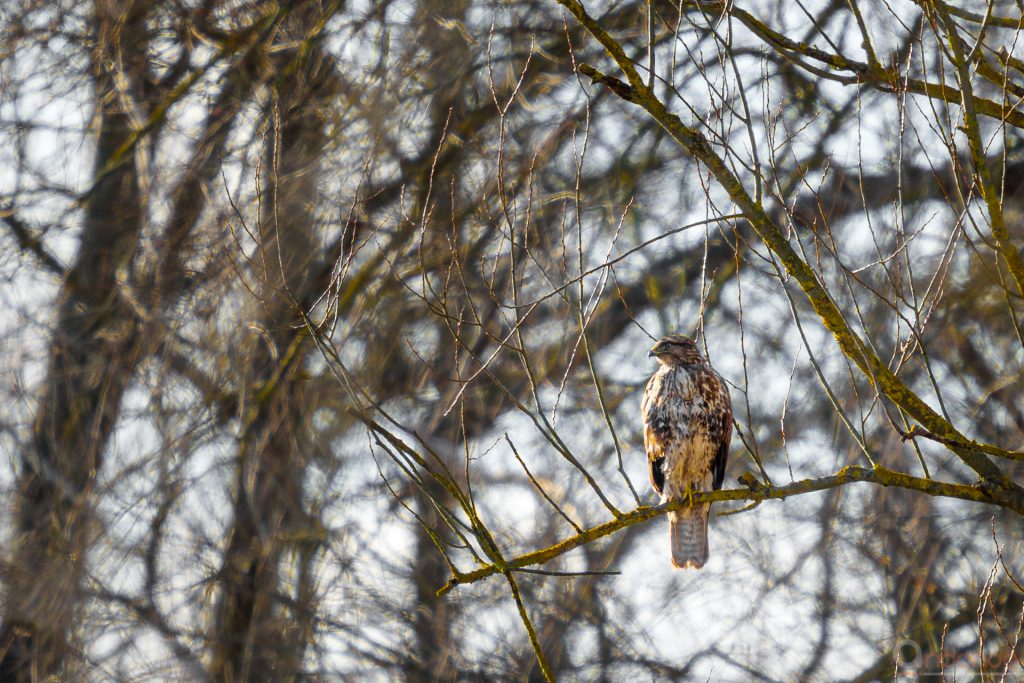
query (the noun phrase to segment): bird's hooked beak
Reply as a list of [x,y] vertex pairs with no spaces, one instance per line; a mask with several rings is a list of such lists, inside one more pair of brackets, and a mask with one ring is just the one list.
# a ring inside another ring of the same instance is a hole
[[648,358],[656,357],[657,353],[656,355],[655,351],[653,347],[649,352],[648,354]]

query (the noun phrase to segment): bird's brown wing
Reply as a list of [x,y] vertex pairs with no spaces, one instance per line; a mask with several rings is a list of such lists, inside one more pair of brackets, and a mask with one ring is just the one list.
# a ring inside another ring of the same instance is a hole
[[658,432],[651,424],[645,423],[644,428],[644,439],[645,447],[648,457],[649,473],[652,486],[658,494],[662,495],[665,481],[664,462],[665,445],[660,437]]
[[723,484],[733,429],[731,402],[729,396],[728,389],[723,380],[716,375],[717,385],[717,390],[721,392],[719,396],[721,407],[718,419],[714,421],[713,432],[710,436],[712,441],[718,444],[712,461],[713,489],[720,490]]
[[725,439],[720,441],[712,462],[713,481],[712,483],[714,491],[721,489],[724,479],[729,450],[731,439],[731,432],[727,432]]
[[644,430],[644,441],[645,449],[648,459],[649,473],[652,486],[659,495],[663,493],[665,478],[663,466],[665,461],[666,440],[671,436],[670,431],[666,431],[667,425],[657,395],[657,383],[655,375],[646,385],[641,407]]

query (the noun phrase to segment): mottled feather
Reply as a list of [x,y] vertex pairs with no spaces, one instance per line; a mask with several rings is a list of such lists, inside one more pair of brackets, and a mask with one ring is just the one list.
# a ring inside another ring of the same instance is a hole
[[[645,449],[647,453],[652,486],[665,502],[684,498],[691,492],[719,490],[723,483],[732,431],[732,410],[728,389],[721,377],[702,358],[694,342],[687,337],[672,335],[662,339],[652,349],[650,355],[657,358],[660,366],[647,384],[642,401]],[[674,566],[700,568],[707,560],[707,523],[710,504],[698,504],[669,513],[672,557]]]

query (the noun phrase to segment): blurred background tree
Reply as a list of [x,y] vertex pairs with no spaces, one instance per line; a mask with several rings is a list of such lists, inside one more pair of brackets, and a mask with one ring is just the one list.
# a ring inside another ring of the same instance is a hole
[[[1024,54],[1020,4],[725,2],[522,0],[276,2],[109,0],[74,3],[25,1],[0,8],[0,270],[3,294],[0,441],[5,455],[0,680],[748,680],[874,680],[929,673],[1021,676],[1024,479],[1022,376]],[[731,386],[738,433],[711,529],[711,561],[702,572],[674,572],[641,445],[639,406],[651,341],[670,331],[694,335]]]

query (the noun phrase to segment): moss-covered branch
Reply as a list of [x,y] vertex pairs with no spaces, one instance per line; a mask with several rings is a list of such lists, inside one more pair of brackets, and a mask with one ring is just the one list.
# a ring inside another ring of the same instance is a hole
[[[962,91],[950,85],[910,77],[900,72],[897,66],[887,66],[877,61],[867,63],[825,50],[806,42],[794,40],[776,31],[747,11],[733,5],[728,8],[728,13],[772,48],[788,59],[806,58],[827,67],[825,72],[814,68],[814,73],[828,77],[841,82],[862,84],[884,92],[904,91],[953,104],[962,104]],[[1003,104],[986,98],[975,98],[976,113],[1024,129],[1024,115],[1015,104]],[[721,11],[721,6],[713,7],[708,3],[700,3],[704,12]],[[979,67],[980,72],[987,67]]]
[[992,232],[996,245],[1017,285],[1019,295],[1024,295],[1024,261],[1009,233],[1003,212],[1000,189],[994,181],[988,165],[978,117],[980,111],[971,81],[972,68],[966,55],[957,27],[941,2],[934,2],[933,7],[945,29],[958,81],[964,124],[963,130],[967,137],[975,174],[989,214]]
[[[729,501],[749,501],[754,502],[791,497],[834,488],[858,482],[864,482],[922,492],[927,495],[952,498],[1000,506],[1024,515],[1024,505],[1004,492],[990,489],[981,484],[967,485],[920,478],[881,467],[869,468],[849,466],[830,476],[797,481],[781,486],[770,486],[756,483],[744,488],[724,490],[694,494],[693,503]],[[472,583],[497,574],[547,563],[576,548],[627,528],[686,506],[688,502],[680,500],[659,506],[641,506],[615,519],[587,529],[551,546],[506,560],[503,566],[489,564],[472,571],[456,574],[438,590],[438,595],[444,595],[458,585]]]

